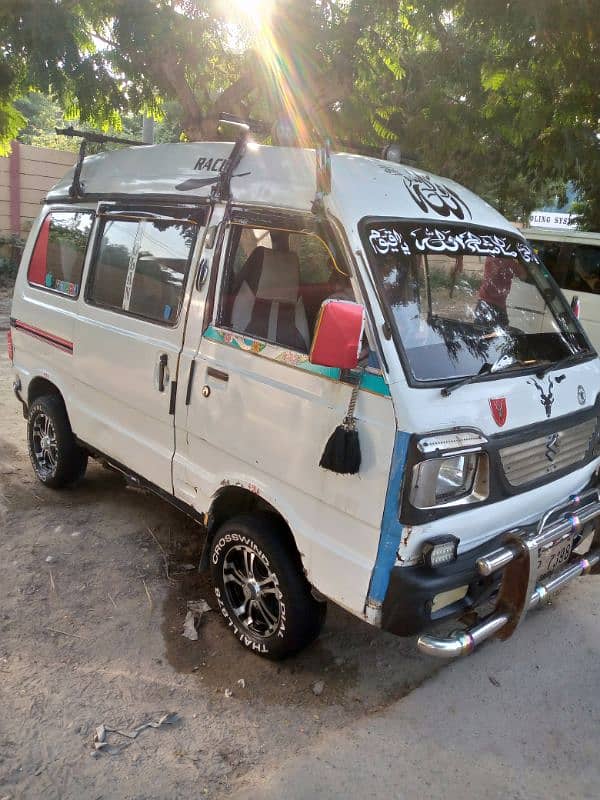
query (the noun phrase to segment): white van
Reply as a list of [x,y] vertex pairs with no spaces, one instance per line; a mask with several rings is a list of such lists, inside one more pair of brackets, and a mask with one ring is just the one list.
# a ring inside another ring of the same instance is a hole
[[583,232],[574,230],[555,230],[539,228],[531,228],[521,231],[552,275],[569,301],[575,302],[579,310],[579,318],[596,351],[600,351],[600,233]]
[[474,194],[455,183],[397,163],[350,154],[253,145],[243,135],[236,143],[169,144],[123,149],[87,158],[50,191],[25,249],[14,292],[9,345],[16,393],[28,422],[29,449],[34,470],[42,483],[59,489],[82,478],[89,455],[124,473],[132,482],[163,497],[207,527],[202,567],[210,567],[217,601],[226,624],[243,645],[270,659],[300,650],[320,632],[327,597],[372,624],[401,635],[413,635],[446,618],[468,618],[470,627],[447,636],[421,633],[419,649],[443,657],[466,654],[487,637],[509,637],[528,611],[563,585],[599,565],[600,364],[578,322],[519,231]]

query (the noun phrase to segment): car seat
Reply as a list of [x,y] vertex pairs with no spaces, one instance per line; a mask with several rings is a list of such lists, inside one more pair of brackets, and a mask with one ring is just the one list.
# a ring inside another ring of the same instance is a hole
[[297,254],[291,251],[273,250],[260,246],[253,251],[241,269],[234,289],[231,316],[231,325],[236,331],[308,353],[310,339],[307,318],[303,301],[299,293],[299,260]]

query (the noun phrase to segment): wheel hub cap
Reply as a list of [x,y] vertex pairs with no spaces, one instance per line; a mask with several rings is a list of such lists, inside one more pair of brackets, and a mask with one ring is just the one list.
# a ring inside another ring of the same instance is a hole
[[58,457],[58,446],[54,426],[52,421],[49,417],[42,413],[38,413],[33,420],[32,425],[32,444],[33,456],[38,474],[45,477],[51,474],[55,469]]
[[223,563],[223,579],[226,597],[239,623],[248,631],[254,635],[264,638],[273,634],[279,625],[281,614],[281,593],[276,575],[271,570],[266,561],[245,545],[236,545],[228,551]]

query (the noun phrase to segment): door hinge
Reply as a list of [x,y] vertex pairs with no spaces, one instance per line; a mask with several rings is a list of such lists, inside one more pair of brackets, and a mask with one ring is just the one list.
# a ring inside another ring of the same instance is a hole
[[185,402],[186,406],[189,406],[191,401],[191,395],[196,364],[195,359],[191,361],[190,366],[186,394]]
[[169,415],[175,415],[176,399],[177,385],[177,381],[171,381],[171,387],[169,407]]

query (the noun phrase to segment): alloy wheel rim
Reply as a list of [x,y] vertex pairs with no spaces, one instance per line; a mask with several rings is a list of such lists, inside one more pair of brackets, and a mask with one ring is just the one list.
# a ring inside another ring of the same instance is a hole
[[230,607],[241,626],[255,636],[266,638],[272,635],[278,628],[281,617],[281,594],[276,576],[265,561],[252,549],[244,545],[234,545],[227,553],[224,559],[222,570],[224,589]]
[[58,445],[54,426],[50,418],[45,413],[38,413],[33,421],[32,430],[32,445],[33,453],[38,471],[44,478],[52,474],[55,470],[58,458]]

